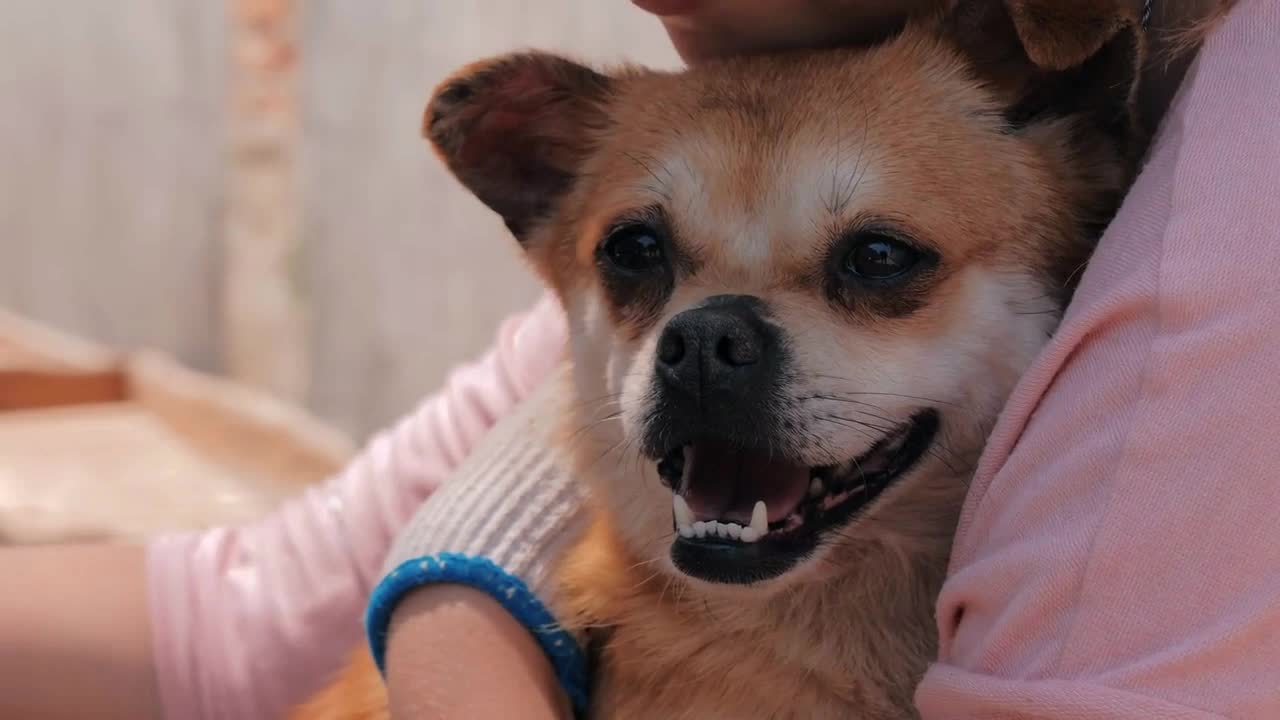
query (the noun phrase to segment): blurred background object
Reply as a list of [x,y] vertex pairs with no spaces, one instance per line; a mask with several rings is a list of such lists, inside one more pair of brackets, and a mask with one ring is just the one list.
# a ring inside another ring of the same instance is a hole
[[292,494],[340,469],[353,450],[349,440],[293,405],[244,385],[192,371],[153,351],[118,353],[0,310],[0,544],[105,539],[137,541],[152,533],[247,521]]
[[160,350],[201,371],[224,375],[298,404],[359,440],[441,384],[450,366],[483,350],[503,314],[532,300],[538,290],[499,222],[451,179],[418,137],[420,114],[431,87],[459,66],[487,55],[527,47],[561,51],[592,62],[632,61],[663,68],[679,64],[658,23],[623,0],[6,0],[0,4],[0,307],[117,350]]

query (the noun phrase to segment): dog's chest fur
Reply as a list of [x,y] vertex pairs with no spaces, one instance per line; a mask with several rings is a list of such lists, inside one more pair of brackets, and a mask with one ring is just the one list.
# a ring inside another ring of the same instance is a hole
[[848,573],[829,583],[786,592],[755,604],[705,595],[630,557],[602,516],[569,553],[560,567],[562,595],[557,604],[569,627],[587,640],[595,659],[591,690],[593,718],[741,719],[746,718],[851,718],[886,720],[917,717],[911,703],[912,692],[935,649],[932,609],[943,567],[905,568],[902,556],[887,549],[867,551],[864,572]]

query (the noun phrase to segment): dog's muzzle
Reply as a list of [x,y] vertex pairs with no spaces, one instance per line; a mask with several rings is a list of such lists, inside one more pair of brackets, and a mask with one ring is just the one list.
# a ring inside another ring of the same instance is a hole
[[655,400],[648,423],[646,445],[655,451],[668,446],[672,437],[711,435],[746,443],[766,442],[776,429],[776,401],[787,363],[787,350],[780,330],[767,320],[767,306],[756,297],[743,295],[723,295],[710,298],[698,307],[682,312],[670,320],[659,338],[655,360]]

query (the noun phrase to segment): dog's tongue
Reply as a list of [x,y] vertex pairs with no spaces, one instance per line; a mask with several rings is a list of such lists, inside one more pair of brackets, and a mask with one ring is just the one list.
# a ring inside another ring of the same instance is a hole
[[689,466],[683,495],[698,519],[711,519],[749,524],[756,501],[764,501],[767,505],[769,523],[785,518],[807,495],[810,480],[808,468],[762,453],[735,447],[723,442],[709,440],[696,442],[687,449],[685,461]]

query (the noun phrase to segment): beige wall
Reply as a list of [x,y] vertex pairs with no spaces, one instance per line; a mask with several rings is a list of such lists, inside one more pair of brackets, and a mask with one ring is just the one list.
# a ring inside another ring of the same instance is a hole
[[[305,0],[299,6],[303,252],[295,271],[310,318],[310,403],[322,416],[360,435],[387,421],[441,382],[450,365],[483,349],[502,314],[530,300],[537,291],[500,224],[447,176],[417,136],[420,113],[429,88],[457,66],[491,53],[525,47],[560,50],[593,61],[635,61],[669,68],[677,63],[656,22],[620,0]],[[220,368],[219,314],[225,138],[225,8],[212,0],[5,0],[0,5],[0,304],[115,345],[161,347],[202,368]]]
[[149,344],[171,350],[203,368],[216,364],[218,341],[214,317],[221,190],[223,47],[222,13],[216,2],[157,0],[65,0],[3,0],[0,4],[0,303],[117,345]]

